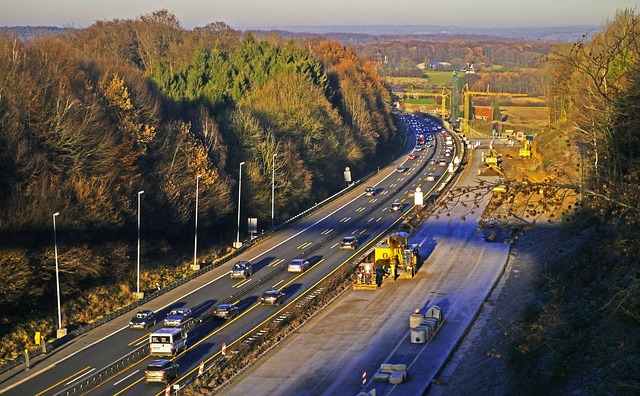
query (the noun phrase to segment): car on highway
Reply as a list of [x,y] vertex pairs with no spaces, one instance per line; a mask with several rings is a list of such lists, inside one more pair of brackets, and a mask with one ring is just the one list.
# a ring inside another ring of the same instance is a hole
[[173,308],[167,315],[164,320],[164,326],[169,327],[179,327],[183,325],[187,320],[191,319],[192,315],[192,311],[187,308]]
[[399,202],[393,202],[390,206],[390,211],[402,211],[403,207],[403,204]]
[[418,157],[414,154],[409,154],[408,157],[409,160],[413,160],[417,158]]
[[415,151],[421,151],[423,150],[423,146],[421,145],[419,145],[415,147]]
[[177,379],[180,375],[180,368],[179,364],[167,359],[160,360],[154,360],[148,364],[145,370],[145,382],[148,383],[155,382],[170,383],[173,379]]
[[145,311],[140,311],[135,314],[131,319],[129,323],[129,327],[133,329],[145,329],[150,327],[156,324],[157,320],[156,313],[151,310],[143,310]]
[[344,249],[351,250],[356,250],[358,247],[358,241],[356,237],[352,236],[348,236],[344,237],[340,244],[340,250],[346,250]]
[[439,160],[438,161],[438,166],[443,167],[447,166],[447,163],[445,159],[441,159]]
[[221,319],[230,319],[234,318],[239,315],[239,308],[234,304],[226,303],[224,304],[220,304],[214,309],[213,313],[214,317]]
[[402,173],[406,172],[409,168],[407,167],[402,166],[398,166],[396,170],[397,172]]
[[375,188],[370,186],[365,188],[365,196],[374,196],[375,194]]
[[437,160],[433,158],[431,158],[430,160],[429,158],[428,165],[432,166],[436,166],[437,164]]
[[252,263],[248,261],[237,261],[234,265],[230,273],[230,279],[240,278],[245,279],[252,275]]
[[287,267],[288,272],[303,272],[310,268],[310,262],[304,259],[295,258],[297,259],[292,259],[288,265],[288,269]]
[[263,293],[260,299],[260,303],[263,305],[279,305],[285,302],[286,298],[286,294],[279,290],[268,290]]
[[432,173],[428,173],[426,177],[426,181],[431,182],[435,181],[435,175]]

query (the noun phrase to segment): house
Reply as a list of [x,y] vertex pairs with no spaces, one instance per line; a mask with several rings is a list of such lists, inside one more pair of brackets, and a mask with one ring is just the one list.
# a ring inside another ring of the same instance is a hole
[[474,119],[489,122],[493,121],[493,108],[489,107],[474,107]]

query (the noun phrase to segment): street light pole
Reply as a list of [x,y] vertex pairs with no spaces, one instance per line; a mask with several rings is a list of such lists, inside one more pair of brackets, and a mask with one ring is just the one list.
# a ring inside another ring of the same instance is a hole
[[56,221],[56,217],[60,214],[57,212],[52,215],[53,220],[54,236],[54,242],[55,262],[56,276],[57,296],[58,318],[58,330],[62,329],[61,318],[61,301],[60,294],[59,271],[58,259],[57,244]]
[[144,192],[143,190],[138,192],[138,199],[137,222],[137,295],[140,296],[140,206],[141,196]]
[[242,165],[246,163],[242,161],[239,165],[239,183],[238,204],[238,210],[237,229],[237,233],[236,248],[240,247],[239,235],[240,231],[240,215],[241,195],[241,191],[242,169]]
[[272,228],[274,225],[274,201],[275,183],[275,159],[277,155],[278,154],[273,154],[272,173],[272,222]]
[[199,188],[199,180],[201,177],[201,175],[197,175],[196,180],[196,190],[195,211],[195,229],[194,250],[194,264],[193,262],[194,268],[197,264],[197,243],[198,221],[198,210]]

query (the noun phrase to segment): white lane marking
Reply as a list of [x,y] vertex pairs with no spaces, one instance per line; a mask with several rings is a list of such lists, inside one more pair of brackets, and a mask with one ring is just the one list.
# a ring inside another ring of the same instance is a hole
[[92,369],[75,378],[74,378],[66,383],[65,382],[65,386],[67,386],[72,383],[84,377],[94,371],[95,371],[95,368],[92,368]]
[[336,247],[336,245],[337,247],[339,243],[336,243],[329,248],[332,249]]
[[275,288],[279,285],[284,282],[284,279],[281,280],[272,286],[272,288]]
[[[20,385],[30,380],[44,372],[74,356],[79,353],[83,351],[128,328],[129,326],[127,325],[84,347],[77,351],[55,362],[39,371],[24,379],[14,384],[10,387],[4,389],[3,392],[7,391]],[[194,293],[201,289],[206,287],[224,277],[228,276],[231,271],[228,271],[218,277],[207,283],[197,288],[167,304],[162,307],[157,309],[157,312],[169,306],[174,304],[185,297]]]
[[125,377],[119,381],[113,384],[113,386],[117,386],[120,383],[126,380],[132,376],[139,372],[139,370],[136,370],[129,375]]
[[[116,334],[128,328],[128,325],[109,334],[71,354],[55,362],[50,365],[3,390],[3,391],[7,391],[24,383],[41,374],[41,373],[50,369],[56,365],[95,345]],[[252,261],[260,257],[310,229],[333,215],[347,206],[351,204],[363,195],[364,193],[357,196],[352,200],[343,205],[311,225],[265,251],[248,261]],[[161,310],[173,304],[187,296],[190,295],[228,275],[231,272],[229,271],[220,276],[180,297],[162,307],[156,310]],[[385,181],[386,179],[395,174],[395,170],[392,170],[389,174],[377,183],[372,186],[375,187]],[[385,190],[382,194],[386,194]]]

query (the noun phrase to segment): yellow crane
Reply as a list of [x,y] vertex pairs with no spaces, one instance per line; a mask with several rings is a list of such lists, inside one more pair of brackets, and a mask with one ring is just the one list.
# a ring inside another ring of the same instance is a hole
[[[440,114],[442,118],[445,118],[447,113],[447,104],[446,106],[447,101],[451,104],[451,92],[445,87],[442,88],[442,93],[415,92],[412,86],[412,92],[409,94],[405,94],[411,96],[415,98],[441,98],[441,105]],[[402,98],[404,94],[401,93],[397,95]]]

